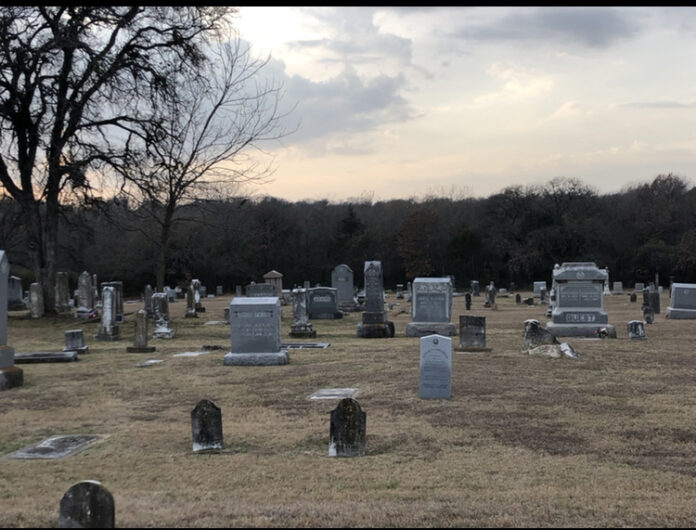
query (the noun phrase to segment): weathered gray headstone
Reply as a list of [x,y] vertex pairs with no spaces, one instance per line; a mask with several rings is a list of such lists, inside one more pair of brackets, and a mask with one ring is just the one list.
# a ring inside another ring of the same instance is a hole
[[201,399],[191,412],[191,423],[193,451],[197,452],[211,450],[218,450],[223,448],[223,435],[222,426],[221,409],[208,399]]
[[660,294],[658,290],[654,290],[649,293],[649,297],[650,303],[655,313],[656,314],[660,314]]
[[637,300],[637,296],[635,292],[632,292],[629,296],[629,301],[632,302],[636,302]]
[[136,312],[134,322],[134,342],[133,346],[127,346],[127,352],[132,353],[151,353],[157,349],[153,346],[148,346],[148,323],[147,312],[142,309]]
[[422,399],[449,399],[451,395],[451,373],[452,369],[451,348],[451,338],[439,335],[431,335],[420,338],[419,396]]
[[670,291],[670,303],[666,310],[666,317],[673,319],[696,319],[696,284],[690,283],[679,283],[673,282]]
[[144,309],[146,312],[148,318],[152,317],[152,300],[153,290],[150,284],[147,284],[144,289]]
[[14,365],[14,358],[15,354],[14,349],[7,344],[7,316],[8,286],[8,279],[10,267],[5,251],[0,250],[0,390],[4,390],[23,385],[23,370]]
[[273,286],[273,293],[269,295],[281,298],[283,287],[282,282],[283,274],[275,270],[272,270],[263,275],[264,282]]
[[482,316],[460,315],[459,320],[460,331],[459,332],[459,346],[456,351],[486,351],[490,349],[486,347],[486,317]]
[[568,262],[553,270],[553,280],[555,295],[555,300],[552,315],[552,322],[547,323],[547,330],[557,337],[562,336],[596,336],[601,330],[605,330],[607,337],[616,338],[616,332],[614,326],[608,323],[608,317],[603,308],[603,289],[607,274],[606,270],[600,269],[592,262]]
[[65,272],[56,272],[55,297],[55,311],[62,312],[70,311],[69,295],[68,274]]
[[230,304],[230,319],[231,347],[229,352],[223,358],[223,365],[271,365],[288,364],[289,360],[287,351],[281,349],[280,329],[281,323],[281,311],[280,302],[277,297],[234,298]]
[[345,398],[340,401],[335,409],[330,413],[330,431],[329,456],[346,457],[364,456],[366,445],[366,413],[362,411],[358,402],[352,398]]
[[353,271],[347,264],[339,264],[333,269],[331,277],[332,285],[337,291],[337,300],[338,308],[342,311],[350,312],[358,310],[358,304],[354,294],[354,276]]
[[169,309],[169,296],[165,293],[154,293],[152,297],[153,319],[154,327],[153,338],[171,339],[174,335],[174,331],[170,328]]
[[42,288],[40,284],[35,282],[31,284],[30,289],[29,301],[30,303],[30,313],[32,318],[41,318],[44,314],[44,303],[43,292]]
[[520,294],[518,292],[515,297],[515,301],[517,305],[520,305],[522,303],[522,299]]
[[470,288],[472,296],[480,296],[480,288],[479,281],[475,280],[471,280],[470,284]]
[[7,309],[10,311],[15,311],[27,309],[23,298],[21,277],[13,276],[9,276],[8,283],[8,304]]
[[302,288],[292,289],[293,321],[289,335],[296,338],[311,338],[316,337],[316,332],[309,321],[308,312],[307,290]]
[[395,298],[398,299],[403,299],[404,297],[403,290],[404,292],[404,285],[402,284],[397,284],[396,287],[396,294]]
[[194,287],[192,283],[187,290],[186,299],[187,305],[186,307],[185,318],[198,318],[196,310],[196,303],[195,298]]
[[613,294],[620,295],[618,294],[623,294],[623,288],[622,281],[614,281],[613,284]]
[[84,343],[84,335],[82,329],[74,329],[65,331],[64,335],[65,339],[65,346],[63,351],[76,351],[80,354],[87,354],[89,350],[88,351],[88,347]]
[[246,297],[275,297],[275,286],[269,283],[252,283],[246,286]]
[[216,296],[222,296],[223,294],[223,286],[221,285],[217,285],[216,288]]
[[202,286],[199,279],[193,279],[190,285],[193,290],[194,306],[196,312],[205,312],[205,308],[202,304],[201,299],[205,297],[206,288]]
[[387,320],[387,314],[384,308],[384,293],[382,271],[382,266],[380,261],[365,261],[364,266],[365,297],[364,310],[362,313],[362,318],[357,328],[357,336],[364,338],[388,338],[394,336],[394,326],[393,322]]
[[237,297],[241,297],[242,295],[242,286],[238,285],[236,285],[235,288],[235,296]]
[[546,281],[534,281],[533,284],[533,296],[536,297],[540,297],[540,293],[542,288],[546,290],[547,286]]
[[83,271],[78,278],[78,306],[75,313],[75,317],[85,319],[89,318],[90,312],[95,308],[95,304],[92,283],[92,277],[87,271]]
[[41,352],[21,353],[15,353],[14,357],[14,361],[16,364],[23,363],[44,363],[67,362],[73,362],[79,360],[77,351],[67,351],[62,351]]
[[97,481],[88,480],[76,483],[67,490],[60,501],[59,510],[59,519],[58,524],[59,528],[115,528],[115,508],[113,496]]
[[[121,281],[101,282],[102,290],[102,296],[103,298],[104,287],[114,287],[113,300],[114,298],[113,320],[116,324],[125,323],[123,292],[123,282]],[[102,306],[106,305],[102,297],[102,299]]]
[[115,321],[117,307],[116,302],[117,291],[115,287],[111,286],[104,286],[102,292],[102,304],[103,302],[101,321],[96,335],[94,336],[95,340],[106,341],[119,340],[119,327]]
[[343,317],[343,313],[338,309],[337,294],[337,289],[326,287],[317,287],[306,290],[307,298],[308,315],[310,320],[321,319],[338,319]]
[[357,388],[329,388],[317,390],[309,396],[309,399],[315,400],[318,399],[338,399],[349,398],[353,396],[357,392]]
[[71,434],[69,435],[54,435],[39,442],[17,450],[3,457],[3,459],[34,459],[51,460],[60,459],[73,454],[83,449],[89,445],[103,438],[101,435],[91,435]]
[[465,292],[465,307],[467,311],[471,309],[471,304],[472,300],[471,293],[467,292],[466,294]]
[[649,305],[642,307],[644,321],[648,324],[652,324],[654,321],[654,317],[655,313],[653,308]]
[[632,320],[627,323],[627,331],[629,339],[646,339],[643,322],[639,320]]
[[644,282],[636,282],[634,286],[634,291],[640,293],[642,293],[645,288],[645,286]]
[[406,335],[412,337],[422,337],[430,335],[437,335],[452,336],[456,335],[456,327],[451,322],[451,312],[453,288],[449,277],[428,278],[420,277],[414,279],[412,286],[413,290],[411,308],[412,321],[406,325]]
[[550,332],[542,327],[537,319],[529,319],[524,322],[524,328],[523,351],[527,351],[541,345],[552,344],[558,344],[556,337]]

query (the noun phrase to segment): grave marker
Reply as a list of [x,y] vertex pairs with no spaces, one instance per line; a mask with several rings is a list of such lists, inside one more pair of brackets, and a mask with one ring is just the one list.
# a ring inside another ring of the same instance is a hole
[[230,351],[224,356],[223,365],[280,365],[289,363],[287,351],[281,349],[280,331],[281,321],[281,309],[278,297],[234,298],[230,304],[230,320],[231,346]]
[[431,335],[420,338],[419,396],[422,399],[449,399],[451,395],[451,373],[452,369],[451,348],[451,338],[439,335]]
[[150,353],[155,351],[156,347],[147,345],[148,341],[148,322],[147,313],[144,309],[136,311],[134,323],[134,345],[126,348],[128,353]]
[[23,370],[14,365],[14,359],[15,353],[14,349],[7,344],[7,334],[8,290],[9,284],[8,279],[10,267],[5,251],[0,250],[0,391],[23,385]]
[[307,300],[308,316],[310,320],[319,319],[339,319],[343,317],[343,313],[338,308],[337,295],[338,289],[326,287],[317,287],[306,290]]
[[309,321],[307,306],[307,290],[303,288],[297,288],[292,290],[293,318],[293,323],[289,335],[295,338],[311,338],[316,337],[316,332]]
[[94,337],[95,340],[106,341],[113,341],[119,339],[119,326],[116,324],[115,319],[117,308],[116,302],[117,292],[116,288],[112,286],[104,286],[102,293],[102,301],[103,305],[101,321],[97,333]]
[[201,399],[190,413],[191,421],[193,451],[196,452],[212,450],[218,450],[223,448],[223,435],[222,428],[221,409],[212,402],[206,399]]
[[115,528],[115,514],[114,499],[110,492],[103,487],[100,482],[88,480],[76,483],[68,489],[60,500],[58,528]]
[[84,337],[82,329],[74,329],[65,331],[64,335],[65,339],[65,346],[63,351],[76,351],[80,354],[86,354],[89,352],[88,347],[84,343]]
[[456,327],[451,322],[451,312],[453,288],[449,277],[428,278],[420,277],[414,279],[412,286],[413,291],[411,309],[412,322],[408,323],[406,327],[406,334],[410,337],[422,337],[430,335],[437,335],[452,336],[456,335]]
[[490,351],[490,348],[486,348],[486,316],[480,316],[460,315],[459,320],[459,345],[455,351],[469,352],[486,351]]
[[670,291],[670,303],[666,310],[666,317],[673,319],[696,319],[696,284],[690,283],[679,283],[673,282]]
[[357,301],[354,295],[354,274],[352,269],[346,264],[339,264],[333,269],[331,277],[332,288],[337,289],[337,302],[339,310],[349,312],[359,310]]
[[336,407],[330,414],[330,431],[329,456],[348,457],[361,456],[365,456],[366,422],[366,413],[362,411],[360,405],[355,399],[349,397],[341,400]]
[[29,299],[30,305],[30,314],[32,318],[41,318],[44,314],[44,304],[43,291],[39,283],[31,283],[30,290]]
[[389,338],[394,336],[394,325],[392,321],[387,320],[387,313],[384,309],[384,293],[382,273],[382,266],[380,261],[365,261],[364,266],[365,297],[364,310],[362,313],[362,318],[357,328],[357,336],[364,338]]
[[171,339],[174,335],[174,331],[169,326],[169,310],[168,306],[169,302],[169,296],[165,293],[154,293],[152,297],[152,303],[154,327],[153,338]]

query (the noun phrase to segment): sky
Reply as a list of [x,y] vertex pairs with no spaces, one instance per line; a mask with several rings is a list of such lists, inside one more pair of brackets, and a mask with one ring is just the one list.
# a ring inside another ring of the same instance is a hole
[[696,168],[696,7],[539,7],[523,6],[461,7],[269,7],[240,7],[234,23],[241,39],[248,42],[255,57],[271,57],[261,74],[282,86],[284,109],[294,108],[282,123],[290,133],[280,141],[262,145],[274,168],[273,180],[257,192],[289,200],[419,199],[427,195],[485,197],[515,185],[542,185],[556,177],[577,178],[603,195],[650,181],[659,174],[673,173],[692,183]]

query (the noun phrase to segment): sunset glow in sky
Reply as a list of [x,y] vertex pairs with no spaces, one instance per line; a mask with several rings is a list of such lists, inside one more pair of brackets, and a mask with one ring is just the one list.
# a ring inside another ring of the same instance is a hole
[[696,175],[696,15],[695,7],[241,7],[235,24],[242,38],[251,44],[254,55],[272,57],[264,72],[284,85],[284,105],[298,105],[288,120],[288,128],[300,127],[280,143],[263,146],[273,154],[274,180],[258,192],[290,200],[313,199],[344,200],[368,194],[376,200],[416,197],[449,189],[480,198],[516,184],[542,184],[555,177],[576,177],[602,193],[616,191],[627,185],[651,181],[657,174],[673,172],[689,181]]

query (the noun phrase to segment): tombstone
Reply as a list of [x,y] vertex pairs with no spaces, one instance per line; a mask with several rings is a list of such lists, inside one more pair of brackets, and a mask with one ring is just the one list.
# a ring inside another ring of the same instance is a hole
[[637,301],[637,296],[635,292],[632,292],[629,296],[629,301],[633,303]]
[[472,296],[480,296],[480,290],[479,281],[475,280],[471,280],[470,284],[470,288]]
[[196,304],[194,294],[194,288],[192,283],[187,290],[187,305],[185,314],[185,318],[197,318],[198,316],[196,310]]
[[146,310],[141,309],[136,312],[134,322],[134,342],[133,346],[129,346],[125,349],[130,353],[151,353],[157,349],[153,346],[148,346],[148,319]]
[[30,290],[29,300],[30,312],[31,318],[41,318],[44,314],[44,304],[43,291],[39,283],[31,283]]
[[235,288],[235,296],[237,297],[239,297],[243,296],[242,291],[242,286],[240,285],[236,285]]
[[102,290],[102,301],[103,305],[101,321],[96,335],[94,335],[94,340],[107,341],[119,340],[119,327],[115,321],[117,308],[117,288],[113,286],[105,286]]
[[540,297],[540,292],[542,288],[546,290],[547,286],[546,285],[546,281],[534,281],[533,284],[533,295],[536,299]]
[[405,293],[406,300],[410,302],[412,299],[412,284],[409,280],[409,282],[407,282],[406,291],[406,295]]
[[221,285],[217,285],[216,288],[216,296],[223,296],[223,286]]
[[101,301],[99,293],[99,287],[97,273],[91,275],[91,286],[93,302],[95,309],[99,305]]
[[69,295],[68,274],[65,272],[56,272],[55,297],[55,308],[57,312],[65,312],[70,311]]
[[515,282],[510,282],[508,291],[511,293],[515,292],[516,286]]
[[623,294],[623,286],[621,281],[614,281],[613,284],[613,294],[618,295]]
[[546,303],[546,297],[547,293],[546,288],[544,285],[539,291],[540,304],[542,304]]
[[292,289],[293,321],[289,335],[295,338],[311,338],[316,337],[316,332],[309,321],[308,310],[307,290],[302,288]]
[[634,286],[634,291],[637,292],[643,292],[643,291],[645,288],[645,284],[642,282],[636,282]]
[[305,280],[303,283],[303,288],[306,289],[310,289],[311,287],[311,282],[309,280]]
[[406,335],[410,337],[424,337],[430,335],[456,336],[456,327],[451,322],[451,312],[453,288],[449,277],[427,278],[418,277],[414,279],[412,286],[413,290],[411,310],[412,321],[406,325]]
[[280,330],[281,324],[281,307],[278,297],[234,298],[230,304],[230,323],[231,347],[223,359],[223,365],[277,365],[288,364],[289,358],[286,350],[281,350]]
[[206,286],[201,284],[199,287],[199,291],[200,297],[201,299],[205,299],[207,296],[207,288]]
[[221,409],[208,399],[201,399],[190,413],[191,421],[192,439],[193,451],[196,452],[214,450],[219,450],[223,448],[223,435],[222,428]]
[[201,302],[201,298],[204,298],[206,290],[201,284],[200,280],[194,278],[191,282],[190,286],[193,290],[193,295],[196,313],[201,312],[205,312],[205,308]]
[[395,298],[398,299],[403,299],[404,297],[403,291],[404,289],[404,285],[402,284],[397,284],[396,287],[396,293]]
[[113,496],[97,481],[88,480],[79,482],[70,487],[61,498],[59,506],[59,519],[58,524],[59,528],[115,528],[115,509]]
[[170,328],[169,309],[169,297],[167,293],[153,293],[152,298],[153,321],[154,325],[153,338],[171,339],[174,335],[174,331]]
[[649,300],[651,307],[652,307],[655,314],[660,314],[660,295],[659,291],[655,290],[654,291],[650,291],[649,296]]
[[86,354],[89,352],[88,347],[84,343],[84,337],[82,329],[75,329],[71,330],[67,330],[64,335],[65,339],[65,346],[62,351],[76,351],[80,354]]
[[467,292],[466,294],[465,292],[465,307],[467,311],[471,309],[471,293]]
[[520,305],[522,303],[522,299],[520,294],[518,292],[515,297],[515,301],[517,305]]
[[673,283],[670,290],[670,302],[666,310],[666,317],[673,319],[696,319],[696,284],[690,283]]
[[102,306],[106,306],[103,299],[104,287],[114,287],[114,323],[119,324],[125,322],[124,311],[123,288],[123,282],[119,281],[101,282],[102,290]]
[[527,351],[542,345],[555,345],[559,343],[556,338],[548,329],[544,329],[536,319],[527,319],[524,323],[523,351]]
[[310,320],[321,319],[339,319],[343,317],[343,313],[338,309],[337,296],[338,289],[326,287],[316,287],[306,290],[307,298],[308,317]]
[[272,270],[263,275],[264,282],[273,285],[274,291],[269,296],[280,297],[282,296],[283,284],[282,279],[284,275],[275,270]]
[[27,309],[23,299],[21,278],[14,276],[9,276],[8,283],[8,298],[7,311],[14,311],[23,310]]
[[646,339],[643,322],[639,320],[632,320],[627,323],[627,331],[629,339]]
[[146,284],[144,291],[144,309],[146,312],[148,318],[152,318],[152,300],[153,290],[150,284]]
[[381,261],[364,261],[365,302],[361,320],[357,327],[357,336],[363,338],[389,338],[394,336],[394,325],[392,321],[387,320],[387,313],[384,309],[384,293]]
[[497,309],[496,299],[497,293],[496,289],[492,280],[487,288],[489,303],[492,308]]
[[253,282],[246,286],[246,297],[275,297],[274,293],[275,291],[275,286],[269,283],[262,283],[258,284]]
[[[163,292],[167,298],[168,302],[172,303],[177,301],[176,300],[176,292],[168,286],[164,286],[163,288]],[[154,313],[154,306],[153,308],[153,315]]]
[[649,306],[643,306],[642,310],[643,312],[643,317],[644,321],[648,324],[652,324],[654,321],[654,314],[655,316],[654,310],[651,306],[647,305]]
[[552,322],[547,323],[547,330],[557,337],[562,336],[585,336],[592,337],[601,332],[612,338],[616,338],[616,332],[614,326],[608,323],[608,316],[603,307],[603,288],[607,275],[606,270],[600,269],[593,262],[566,262],[553,270],[553,283],[555,287],[555,300],[552,315]]
[[365,452],[366,430],[366,413],[362,411],[358,402],[351,397],[342,399],[330,414],[330,431],[329,456],[345,457],[364,456]]
[[452,369],[451,348],[451,338],[435,334],[421,337],[420,342],[419,387],[419,399],[449,399],[451,395],[451,373]]
[[0,250],[0,391],[23,385],[23,370],[14,365],[14,360],[15,354],[14,349],[7,344],[7,306],[9,282],[8,280],[10,267],[5,251]]
[[534,306],[535,305],[533,297],[530,297],[523,300],[523,303],[530,306]]
[[485,316],[460,315],[459,320],[459,345],[456,351],[489,351],[490,349],[486,347],[486,342],[485,338],[486,320]]

